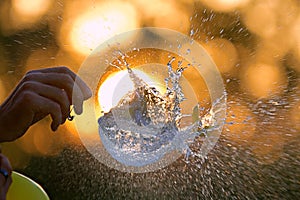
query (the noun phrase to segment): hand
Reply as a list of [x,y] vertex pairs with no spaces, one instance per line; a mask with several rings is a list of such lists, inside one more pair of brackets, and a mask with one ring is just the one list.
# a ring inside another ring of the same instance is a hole
[[[55,132],[59,126],[65,122],[70,112],[70,105],[74,105],[75,114],[81,114],[83,101],[91,97],[92,93],[86,84],[74,73],[66,67],[54,67],[56,68],[51,68],[29,71],[18,84],[13,92],[0,107],[0,142],[8,141],[12,141],[22,136],[30,126],[42,119],[50,114],[52,119],[51,128]],[[76,97],[72,98],[73,87],[78,91]]]
[[0,171],[1,169],[2,173],[0,173],[0,200],[4,200],[6,199],[6,195],[10,186],[12,182],[12,176],[11,178],[12,168],[9,161],[4,155],[0,153]]

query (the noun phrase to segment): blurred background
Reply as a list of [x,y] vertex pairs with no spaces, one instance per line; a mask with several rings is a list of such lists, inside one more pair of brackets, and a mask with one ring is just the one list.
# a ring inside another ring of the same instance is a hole
[[112,0],[1,0],[0,5],[0,99],[2,103],[24,74],[29,70],[64,65],[76,72],[86,57],[101,43],[117,34],[137,28],[150,26],[172,29],[190,36],[205,48],[216,64],[222,74],[228,95],[227,123],[217,144],[204,163],[191,159],[189,164],[182,158],[166,168],[154,172],[142,174],[123,173],[107,167],[98,162],[84,148],[72,122],[68,122],[53,134],[50,129],[50,118],[45,119],[30,128],[27,134],[15,142],[2,144],[3,153],[8,156],[14,169],[27,175],[41,184],[52,199],[136,199],[140,198],[153,199],[187,199],[295,199],[300,198],[300,41],[300,0],[294,0]]

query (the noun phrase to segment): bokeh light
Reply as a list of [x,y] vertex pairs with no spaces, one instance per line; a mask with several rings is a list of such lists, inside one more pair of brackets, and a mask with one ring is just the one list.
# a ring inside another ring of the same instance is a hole
[[93,49],[94,49],[100,44],[117,34],[134,29],[139,27],[139,22],[137,12],[134,6],[127,2],[119,1],[114,1],[112,2],[95,3],[93,7],[87,10],[83,11],[83,9],[77,6],[73,6],[74,11],[79,9],[84,12],[82,12],[76,16],[73,16],[65,20],[62,26],[60,33],[60,42],[62,47],[69,51],[73,51],[82,55],[86,56],[91,53]]
[[241,71],[241,85],[242,90],[249,94],[253,97],[257,99],[262,98],[268,98],[280,95],[285,91],[287,85],[287,81],[286,76],[284,69],[280,66],[273,64],[257,63],[254,63],[244,68],[247,68]]
[[228,40],[220,38],[216,38],[212,40],[211,40],[206,43],[203,44],[204,47],[208,52],[219,69],[221,73],[225,74],[225,73],[233,75],[237,72],[236,68],[237,66],[236,65],[238,61],[238,53],[236,47]]
[[138,10],[141,10],[141,15],[139,16],[144,23],[144,26],[152,26],[156,27],[167,28],[181,32],[187,34],[190,28],[190,17],[192,10],[188,7],[174,1],[168,0],[160,1],[162,0],[154,0],[150,1],[144,0],[134,0],[135,5],[137,6]]
[[214,11],[225,12],[230,12],[235,10],[238,9],[242,8],[248,4],[251,0],[199,0],[203,3],[212,9],[216,10]]
[[43,19],[41,18],[48,13],[47,12],[51,7],[53,3],[53,0],[12,0],[3,5],[7,9],[3,12],[2,19],[2,24],[3,32],[8,35],[20,30],[24,29],[33,28],[35,24],[36,24]]
[[245,13],[245,23],[247,26],[247,28],[260,36],[265,37],[269,37],[273,35],[277,30],[276,23],[276,9],[273,7],[277,6],[275,4],[276,1],[268,0],[266,1],[261,1],[248,8],[246,12]]
[[23,18],[18,19],[20,20],[24,20],[27,21],[27,20],[31,20],[36,17],[39,16],[39,17],[46,13],[46,12],[49,8],[50,7],[53,0],[12,0],[12,6],[13,12],[17,12],[15,13]]
[[244,10],[244,21],[248,29],[259,36],[265,38],[271,37],[279,31],[285,30],[285,28],[290,25],[290,23],[294,21],[298,13],[298,9],[297,2],[293,0],[282,1],[278,0],[268,0],[262,1],[258,0],[252,4]]
[[291,37],[289,37],[288,32],[284,31],[286,32],[281,31],[283,32],[278,32],[271,37],[267,39],[263,39],[258,40],[257,44],[256,55],[256,59],[260,61],[261,62],[271,63],[276,62],[280,62],[280,58],[281,60],[290,50],[293,43],[294,43]]

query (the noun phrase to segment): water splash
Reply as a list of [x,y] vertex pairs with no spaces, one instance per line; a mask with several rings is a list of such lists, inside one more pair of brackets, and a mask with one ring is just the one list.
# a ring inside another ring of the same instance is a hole
[[[195,137],[202,133],[206,135],[206,129],[214,127],[214,113],[211,109],[204,117],[199,117],[199,103],[195,105],[190,114],[182,115],[181,103],[186,100],[180,82],[184,68],[179,60],[176,70],[174,72],[172,65],[176,58],[172,58],[167,64],[168,76],[165,80],[166,93],[161,94],[158,89],[149,85],[136,75],[125,60],[125,56],[121,54],[123,62],[125,65],[130,78],[134,85],[134,90],[129,92],[119,101],[118,105],[98,119],[100,137],[106,149],[111,155],[116,160],[127,166],[144,166],[155,162],[162,158],[167,153],[174,150],[182,152],[185,152],[187,159],[192,152],[189,148],[189,144],[193,142]],[[192,118],[192,123],[187,126],[182,126],[181,120],[186,117]]]

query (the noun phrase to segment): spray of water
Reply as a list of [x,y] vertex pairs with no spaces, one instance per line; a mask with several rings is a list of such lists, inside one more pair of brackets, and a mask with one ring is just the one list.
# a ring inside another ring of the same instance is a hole
[[[185,152],[187,158],[191,155],[196,155],[189,148],[189,144],[193,142],[195,137],[201,133],[206,134],[206,129],[214,127],[214,114],[212,110],[203,117],[199,117],[199,104],[196,104],[189,114],[182,115],[181,103],[186,100],[184,93],[180,84],[180,80],[185,67],[182,66],[182,62],[179,61],[177,67],[174,72],[172,64],[177,59],[173,58],[167,63],[168,75],[165,79],[166,92],[162,95],[156,88],[149,85],[136,75],[125,60],[126,55],[121,55],[130,78],[134,85],[134,90],[125,95],[119,102],[117,106],[113,108],[107,113],[100,117],[98,121],[99,125],[99,133],[102,141],[106,149],[111,155],[116,160],[127,166],[142,166],[150,164],[159,160],[167,153],[174,150]],[[181,126],[181,121],[183,117],[188,118],[193,118],[192,123],[187,126]]]

